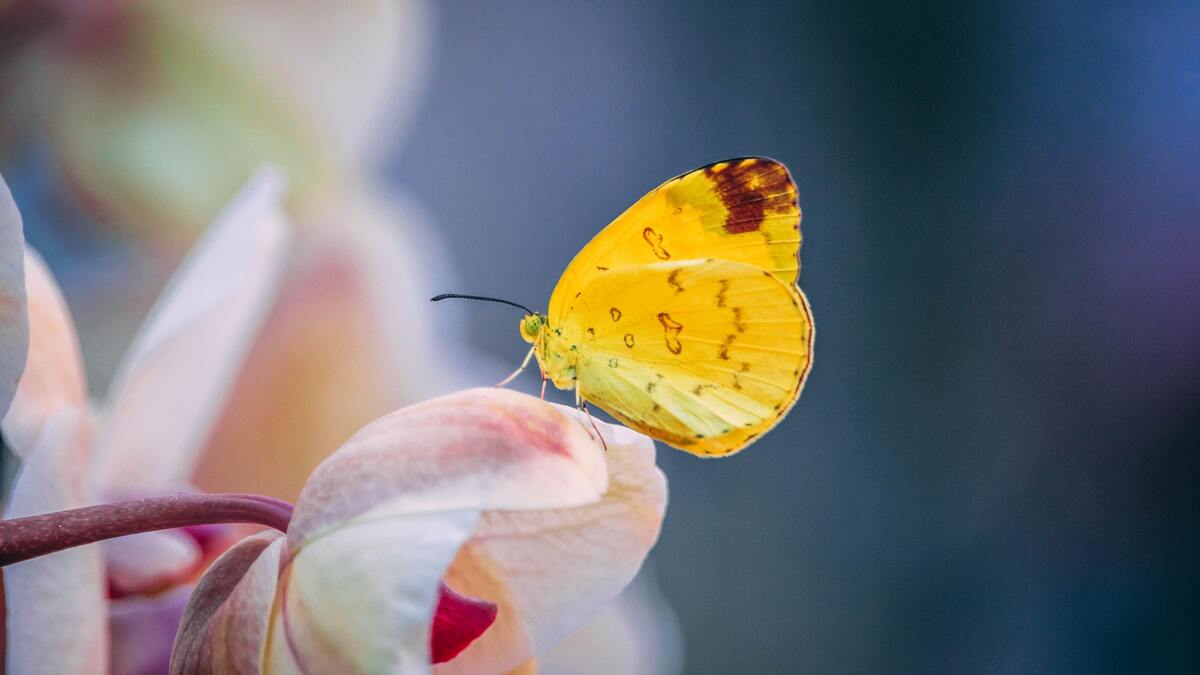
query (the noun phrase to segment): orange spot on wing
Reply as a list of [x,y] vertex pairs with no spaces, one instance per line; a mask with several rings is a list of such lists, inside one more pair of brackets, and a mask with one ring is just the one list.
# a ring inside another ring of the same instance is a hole
[[643,238],[650,246],[655,256],[662,260],[667,260],[671,258],[671,254],[662,247],[663,236],[651,228],[648,227],[643,230]]
[[678,338],[683,328],[681,324],[673,320],[667,312],[658,313],[658,318],[664,329],[665,339],[666,346],[671,353],[677,354],[681,353],[682,345]]

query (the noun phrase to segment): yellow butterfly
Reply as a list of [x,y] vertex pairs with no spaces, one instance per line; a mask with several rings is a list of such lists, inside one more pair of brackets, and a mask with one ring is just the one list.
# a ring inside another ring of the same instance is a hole
[[771,159],[754,157],[726,160],[684,174],[659,185],[600,232],[567,266],[551,297],[547,314],[528,311],[519,325],[522,338],[533,345],[520,368],[501,384],[511,381],[535,355],[543,375],[561,389],[575,389],[577,403],[590,400],[628,426],[678,448],[704,457],[737,453],[776,424],[796,401],[812,364],[813,328],[808,300],[797,287],[800,213],[796,188],[785,166]]

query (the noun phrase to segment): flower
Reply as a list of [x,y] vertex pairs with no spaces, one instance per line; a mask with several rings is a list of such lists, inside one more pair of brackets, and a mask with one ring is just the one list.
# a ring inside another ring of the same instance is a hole
[[216,561],[199,583],[184,615],[173,656],[172,672],[324,672],[359,673],[427,671],[431,662],[430,629],[441,585],[498,607],[495,623],[454,658],[434,668],[439,673],[504,673],[523,665],[578,628],[630,582],[658,535],[666,503],[666,480],[655,465],[652,441],[625,428],[600,424],[607,454],[576,411],[503,389],[473,389],[411,406],[368,424],[315,470],[301,493],[288,534],[263,533],[240,542]]
[[[627,584],[656,538],[665,505],[665,481],[654,464],[652,442],[625,429],[602,426],[610,454],[600,451],[576,413],[508,391],[476,390],[404,409],[369,425],[315,471],[301,495],[295,527],[286,539],[264,532],[236,544],[206,575],[202,594],[243,631],[247,614],[210,588],[222,578],[238,581],[230,597],[243,598],[248,577],[230,574],[237,559],[268,571],[263,554],[288,563],[280,591],[308,599],[312,574],[343,573],[348,586],[380,599],[407,597],[421,602],[380,605],[380,616],[409,628],[365,648],[366,668],[376,659],[409,658],[423,670],[433,658],[447,672],[503,671],[524,663],[576,628]],[[72,508],[115,496],[168,491],[187,484],[217,413],[273,301],[288,240],[277,177],[267,171],[242,192],[176,276],[129,351],[107,401],[96,414],[89,408],[77,338],[61,294],[45,266],[32,250],[24,257],[32,340],[29,361],[2,431],[24,460],[6,515],[14,517]],[[162,653],[195,575],[221,547],[211,547],[205,532],[172,531],[128,537],[8,566],[8,666],[17,673],[35,666],[61,673],[162,672]],[[308,615],[303,602],[287,605],[297,618],[281,623],[317,635],[336,628]],[[270,658],[313,660],[346,658],[344,654],[309,653],[311,641]],[[198,601],[192,599],[187,634],[211,639],[213,620],[197,633]],[[411,570],[394,579],[384,571]],[[339,600],[317,594],[318,604]],[[531,571],[530,560],[549,567]]]
[[[78,341],[59,289],[36,253],[27,249],[24,261],[29,308],[30,344],[28,363],[2,427],[7,441],[23,462],[10,496],[6,518],[80,507],[102,498],[167,491],[184,486],[217,410],[274,294],[289,236],[279,204],[282,186],[275,171],[260,172],[227,208],[172,281],[132,345],[102,409],[94,415],[87,400]],[[84,547],[5,568],[7,596],[8,666],[12,672],[26,672],[31,668],[64,674],[107,671],[109,646],[108,609],[119,615],[127,605],[148,599],[138,595],[185,581],[203,565],[206,554],[203,537],[175,531],[114,540],[102,548]],[[113,652],[116,672],[139,672],[120,668],[124,654]],[[125,625],[115,615],[113,629]]]
[[20,215],[5,181],[0,176],[0,416],[5,414],[15,392],[20,375],[24,368],[28,346],[28,325],[24,284],[23,257],[23,233]]

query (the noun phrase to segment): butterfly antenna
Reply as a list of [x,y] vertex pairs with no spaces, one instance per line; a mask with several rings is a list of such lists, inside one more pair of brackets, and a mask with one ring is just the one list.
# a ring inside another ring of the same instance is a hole
[[537,314],[532,310],[517,303],[502,299],[484,296],[464,294],[448,293],[437,295],[431,298],[431,302],[436,302],[447,299],[463,299],[474,300],[498,303],[507,305],[522,309],[529,314]]

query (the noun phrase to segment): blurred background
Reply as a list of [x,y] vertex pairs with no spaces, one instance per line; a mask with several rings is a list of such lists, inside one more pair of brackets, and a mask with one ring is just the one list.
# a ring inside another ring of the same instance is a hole
[[[93,388],[101,392],[140,317],[187,246],[262,159],[282,164],[293,181],[292,212],[316,256],[363,221],[403,242],[405,259],[383,297],[402,313],[388,350],[409,356],[386,391],[318,432],[289,432],[330,445],[388,407],[457,386],[493,383],[525,354],[514,312],[488,304],[426,307],[422,299],[438,291],[486,292],[541,308],[569,259],[593,234],[649,189],[682,171],[727,157],[762,153],[786,162],[800,188],[804,238],[800,284],[812,302],[817,332],[814,369],[798,405],[777,429],[736,458],[708,462],[661,446],[672,495],[662,538],[648,566],[659,587],[657,617],[675,616],[681,640],[644,645],[660,672],[1186,672],[1195,669],[1200,447],[1200,9],[1190,3],[989,2],[985,3],[608,2],[310,3],[49,3],[0,0],[0,167],[25,215],[27,235],[59,275],[78,321]],[[334,311],[325,330],[296,353],[339,353],[303,382],[320,390],[347,350]],[[535,391],[537,375],[527,373],[519,388]]]

